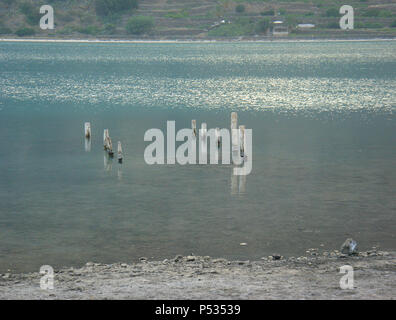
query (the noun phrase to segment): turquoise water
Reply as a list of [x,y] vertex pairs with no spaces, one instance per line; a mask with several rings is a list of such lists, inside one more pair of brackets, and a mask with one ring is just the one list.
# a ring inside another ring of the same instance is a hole
[[[396,248],[396,41],[376,41],[372,42],[174,43],[108,44],[78,43],[22,43],[0,42],[0,270],[33,271],[45,264],[55,266],[77,266],[89,261],[110,262],[135,260],[142,256],[159,259],[172,257],[177,254],[195,254],[238,259],[256,259],[274,253],[290,256],[302,255],[307,248],[335,249],[348,237],[354,237],[362,249],[377,245],[388,250]],[[229,127],[231,111],[238,111],[240,123],[253,130],[253,171],[246,179],[234,179],[231,165],[149,166],[144,161],[144,132],[151,128],[166,129],[166,120],[175,120],[177,129],[189,127],[192,119],[208,123],[208,128]],[[101,140],[107,127],[114,142],[122,140],[125,154],[124,164],[106,161]],[[84,121],[92,123],[91,151],[86,153],[83,132]]]

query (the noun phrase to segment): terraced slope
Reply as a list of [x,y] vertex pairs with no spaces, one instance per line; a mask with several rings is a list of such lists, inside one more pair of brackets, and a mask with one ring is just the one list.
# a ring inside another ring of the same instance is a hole
[[[340,17],[338,10],[346,2],[342,0],[302,0],[298,1],[286,0],[177,0],[139,0],[139,9],[129,9],[107,16],[101,16],[97,14],[95,0],[0,0],[0,36],[5,37],[16,36],[59,37],[132,38],[189,38],[248,37],[262,37],[266,36],[273,20],[283,20],[289,29],[289,37],[310,36],[327,37],[396,36],[396,0],[347,0],[348,4],[353,6],[355,11],[355,29],[348,32],[340,30],[338,24]],[[154,27],[143,34],[136,35],[127,32],[126,26],[130,18],[138,15],[153,17]],[[38,12],[41,4],[50,4],[54,7],[56,28],[51,31],[44,31],[39,28],[38,20],[40,16]],[[299,30],[296,26],[301,23],[316,24],[314,29],[303,31]]]

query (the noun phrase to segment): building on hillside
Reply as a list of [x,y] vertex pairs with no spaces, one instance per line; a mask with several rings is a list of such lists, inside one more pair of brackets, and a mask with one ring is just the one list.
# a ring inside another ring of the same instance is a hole
[[289,33],[288,26],[281,20],[276,20],[272,22],[272,35],[275,36],[287,36]]
[[308,30],[314,28],[315,28],[315,24],[305,23],[301,24],[299,24],[297,25],[297,29],[304,30]]

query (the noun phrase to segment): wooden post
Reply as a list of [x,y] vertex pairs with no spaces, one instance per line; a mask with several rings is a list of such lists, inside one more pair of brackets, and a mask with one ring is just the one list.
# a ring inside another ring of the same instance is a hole
[[199,135],[199,163],[202,164],[207,164],[207,125],[206,123],[202,123]]
[[92,138],[91,137],[91,127],[90,122],[86,122],[84,125],[85,131],[85,137],[88,139]]
[[111,138],[110,138],[108,129],[105,129],[104,132],[104,148],[108,153],[109,156],[112,157],[114,156],[114,153],[112,149],[112,143]]
[[108,140],[107,147],[109,156],[112,157],[114,156],[114,154],[112,146],[112,142],[110,137],[108,137],[107,142]]
[[232,112],[231,115],[231,129],[232,147],[232,151],[238,150],[238,137],[239,139],[238,130],[238,117],[236,112]]
[[197,120],[192,120],[191,122],[193,133],[195,137],[197,136],[196,121]]
[[240,125],[239,127],[239,131],[240,147],[240,154],[243,159],[245,155],[245,127],[244,125]]
[[215,133],[217,146],[219,149],[221,145],[220,133],[220,130],[218,127],[215,129]]
[[119,140],[118,142],[117,150],[118,156],[117,155],[118,159],[118,162],[121,163],[122,163],[123,159],[122,148],[121,142]]
[[104,145],[104,149],[107,150],[107,137],[109,136],[108,129],[104,129],[103,141]]

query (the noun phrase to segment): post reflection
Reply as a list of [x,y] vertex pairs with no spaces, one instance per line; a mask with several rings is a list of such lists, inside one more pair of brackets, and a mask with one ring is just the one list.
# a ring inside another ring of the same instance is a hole
[[121,181],[122,179],[122,165],[120,165],[122,164],[118,165],[117,176],[118,180]]
[[[235,175],[234,172],[234,167],[232,167],[231,172],[231,195],[244,194],[246,193],[246,182],[247,180],[246,175]],[[240,169],[245,170],[245,168],[242,168]]]
[[89,138],[85,138],[85,150],[86,152],[90,152],[91,150],[91,139]]
[[108,156],[106,152],[104,152],[104,170],[108,172],[112,170],[112,159]]

